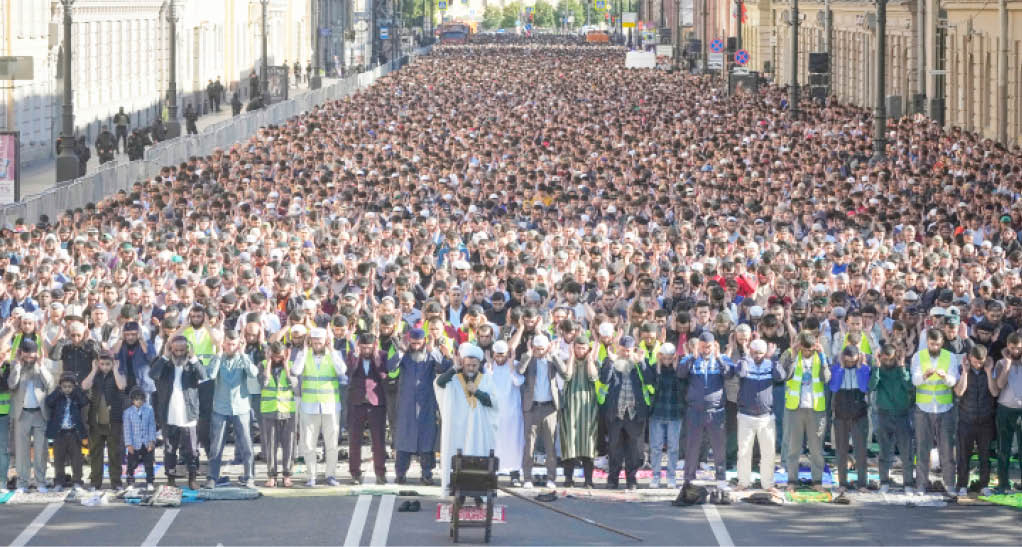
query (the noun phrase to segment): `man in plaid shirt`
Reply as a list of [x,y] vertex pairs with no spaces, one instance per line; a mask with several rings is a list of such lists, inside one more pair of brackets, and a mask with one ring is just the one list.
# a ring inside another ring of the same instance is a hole
[[146,395],[140,387],[136,386],[131,390],[130,397],[132,405],[125,410],[123,418],[123,434],[127,456],[126,484],[130,487],[134,482],[134,475],[140,458],[145,466],[147,490],[154,490],[155,473],[154,468],[154,454],[156,435],[156,426],[153,408],[146,402]]

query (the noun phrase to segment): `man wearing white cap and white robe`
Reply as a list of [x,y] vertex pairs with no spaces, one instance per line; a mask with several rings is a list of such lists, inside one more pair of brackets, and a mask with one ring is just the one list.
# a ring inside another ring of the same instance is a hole
[[338,447],[338,407],[340,382],[345,376],[345,362],[337,351],[327,345],[327,334],[324,328],[312,328],[309,335],[309,345],[296,355],[291,370],[293,375],[299,378],[300,390],[299,415],[301,431],[301,442],[309,476],[308,486],[316,486],[317,466],[316,447],[321,433],[324,439],[326,483],[331,486],[339,486],[336,475]]
[[516,370],[516,363],[511,354],[507,342],[500,340],[492,345],[492,360],[486,364],[485,372],[491,376],[496,390],[491,394],[495,400],[497,409],[498,431],[494,452],[500,461],[500,472],[510,472],[512,486],[520,486],[521,456],[524,451],[524,428],[521,401],[521,386],[525,380]]
[[447,492],[450,481],[451,458],[460,450],[466,456],[488,456],[491,450],[495,450],[498,419],[496,401],[493,395],[496,391],[492,375],[483,373],[481,367],[484,355],[480,347],[470,344],[463,344],[459,349],[459,356],[453,367],[435,379],[434,386],[443,426],[441,436],[441,476],[443,492]]

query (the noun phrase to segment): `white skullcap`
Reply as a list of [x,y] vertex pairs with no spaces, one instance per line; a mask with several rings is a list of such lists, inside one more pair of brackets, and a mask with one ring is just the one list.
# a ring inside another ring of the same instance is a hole
[[492,349],[493,353],[498,354],[503,354],[509,352],[509,347],[507,343],[503,340],[499,340],[493,344]]
[[764,311],[762,307],[757,305],[755,305],[750,308],[749,313],[752,318],[759,318],[763,316]]
[[536,347],[541,349],[549,346],[549,340],[546,336],[542,334],[537,334],[539,335],[534,336],[532,340],[532,344]]
[[664,343],[659,349],[659,353],[662,355],[672,355],[676,352],[676,348],[674,344],[670,343]]
[[471,358],[476,359],[482,361],[484,358],[484,354],[482,350],[477,346],[473,344],[462,344],[459,349],[460,356],[464,359],[465,358]]
[[295,325],[291,330],[291,334],[299,336],[304,335],[308,333],[307,329],[302,325]]
[[599,326],[598,331],[599,335],[605,337],[614,335],[614,328],[613,324],[608,322],[604,322]]
[[766,352],[768,348],[767,344],[764,340],[760,339],[756,339],[750,343],[750,350],[757,351]]
[[309,333],[310,338],[315,339],[326,339],[327,335],[326,329],[321,328],[317,327],[311,329]]

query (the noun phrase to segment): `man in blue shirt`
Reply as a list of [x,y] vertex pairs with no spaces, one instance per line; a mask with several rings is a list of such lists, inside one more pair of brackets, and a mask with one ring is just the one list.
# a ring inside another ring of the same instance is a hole
[[209,470],[207,488],[213,488],[220,477],[220,468],[225,439],[226,422],[231,422],[235,435],[236,447],[243,462],[244,468],[242,483],[251,488],[255,488],[254,475],[254,456],[251,446],[249,414],[251,409],[250,386],[258,386],[258,369],[241,350],[242,341],[238,333],[232,330],[224,334],[223,353],[214,357],[209,364],[209,378],[215,382],[210,434]]
[[692,352],[679,363],[677,371],[678,377],[688,381],[686,400],[687,409],[684,422],[686,430],[684,478],[686,485],[696,478],[704,435],[708,437],[713,453],[716,479],[722,489],[729,489],[726,483],[725,410],[724,379],[734,374],[734,366],[729,357],[720,353],[720,348],[711,332],[705,330],[695,342]]

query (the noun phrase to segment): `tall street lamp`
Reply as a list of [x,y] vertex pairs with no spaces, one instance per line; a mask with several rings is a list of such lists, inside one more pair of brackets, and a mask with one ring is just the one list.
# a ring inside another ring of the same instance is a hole
[[79,176],[79,161],[73,150],[74,131],[73,127],[74,119],[72,99],[71,44],[71,33],[72,17],[71,10],[74,0],[61,0],[63,7],[63,47],[64,51],[63,62],[63,95],[61,141],[61,148],[56,161],[56,181],[58,185],[69,183]]
[[886,48],[886,14],[887,0],[876,0],[876,7],[877,13],[875,65],[876,63],[876,81],[874,115],[874,130],[873,141],[874,161],[880,161],[886,157],[886,125],[887,117],[885,100],[886,76],[885,58]]
[[169,61],[169,78],[167,94],[168,112],[168,119],[165,125],[168,139],[179,137],[181,133],[180,123],[178,117],[178,110],[176,88],[176,24],[179,19],[175,10],[175,0],[170,0],[166,19],[169,24],[169,48],[170,52]]
[[797,120],[799,115],[798,54],[798,45],[800,20],[798,0],[792,0],[791,21],[790,21],[792,29],[791,36],[791,58],[789,96],[789,111],[791,119]]
[[267,9],[269,0],[260,0],[261,2],[262,52],[262,65],[261,84],[264,106],[268,105],[270,101],[269,93],[268,78],[267,39]]
[[322,7],[319,0],[312,0],[311,8],[313,12],[311,17],[314,26],[312,63],[313,69],[309,82],[309,89],[318,89],[321,87],[320,64],[321,47],[320,38],[324,27],[321,25],[322,13]]

